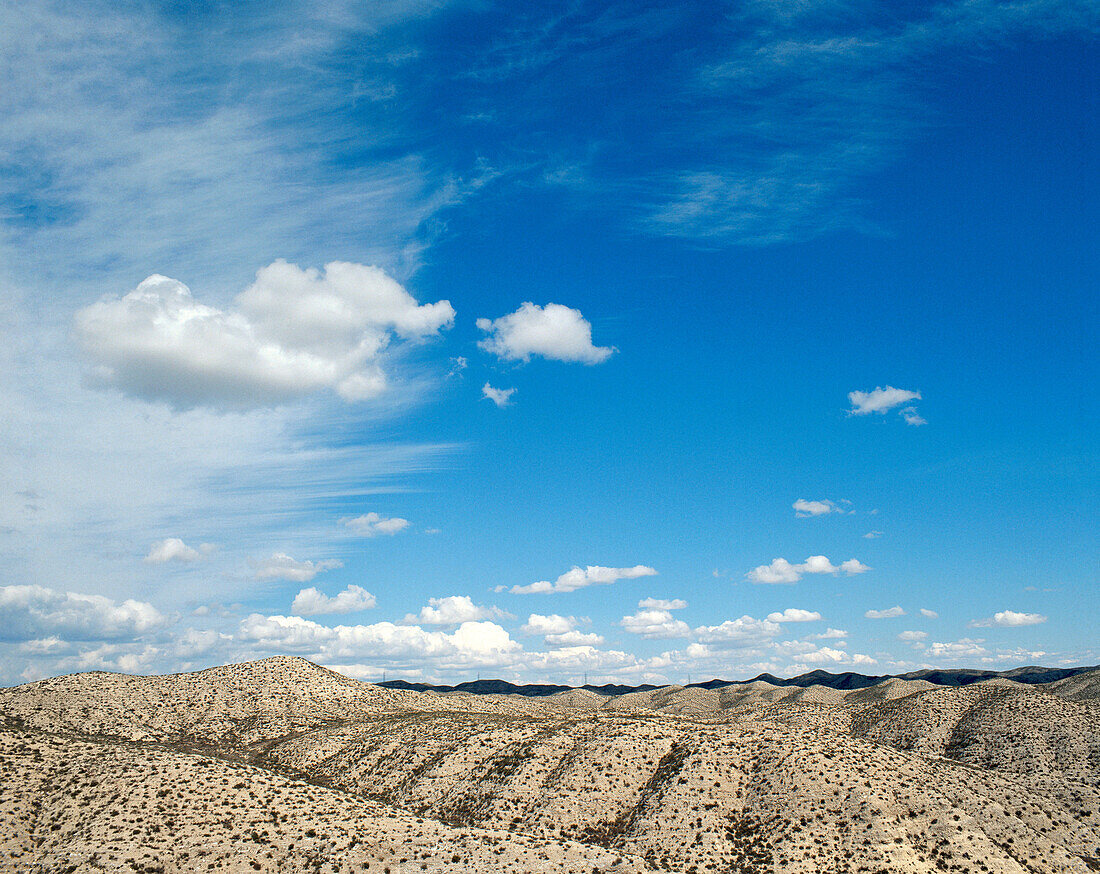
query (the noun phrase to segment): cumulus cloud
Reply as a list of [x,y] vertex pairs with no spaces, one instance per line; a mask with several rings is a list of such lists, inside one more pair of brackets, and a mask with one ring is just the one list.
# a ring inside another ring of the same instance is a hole
[[408,527],[410,523],[407,519],[396,517],[385,517],[375,512],[370,512],[356,517],[343,517],[338,521],[356,535],[364,537],[373,537],[380,534],[392,536]]
[[837,629],[829,627],[823,632],[810,635],[805,639],[812,640],[841,639],[848,637],[848,631]]
[[995,613],[992,617],[971,621],[968,627],[1018,627],[1039,624],[1047,621],[1047,617],[1037,613],[1024,613],[1008,610]]
[[796,516],[800,518],[812,517],[835,513],[843,512],[843,510],[830,500],[807,500],[800,498],[794,502],[792,506],[796,512]]
[[781,625],[771,620],[758,620],[746,614],[738,619],[725,621],[719,625],[697,627],[694,631],[699,642],[724,647],[744,647],[762,644],[769,641],[781,632]]
[[562,633],[545,635],[544,640],[548,646],[556,647],[598,646],[604,644],[604,639],[600,634],[583,632],[576,630],[571,630]]
[[291,612],[298,616],[309,616],[351,613],[376,607],[375,596],[358,585],[348,585],[346,589],[331,597],[324,594],[316,588],[312,587],[300,590],[292,602]]
[[491,400],[499,409],[510,405],[512,396],[518,390],[514,388],[504,389],[499,389],[492,387],[487,381],[482,389],[483,398]]
[[122,640],[146,634],[166,627],[170,620],[149,603],[130,599],[118,603],[104,596],[60,591],[37,585],[0,586],[0,640],[17,641],[54,638],[83,641]]
[[238,634],[241,639],[264,651],[308,654],[325,663],[338,663],[354,659],[402,660],[407,662],[430,661],[440,669],[458,668],[466,666],[512,664],[521,655],[522,649],[518,642],[512,640],[505,629],[492,622],[464,622],[453,632],[429,631],[419,627],[386,622],[364,625],[327,627],[303,618],[252,614],[241,621]]
[[690,635],[691,630],[687,623],[673,617],[669,609],[652,608],[646,609],[640,605],[645,602],[640,602],[638,611],[631,615],[623,617],[619,623],[623,629],[629,633],[636,634],[648,639],[656,639],[686,637]]
[[495,607],[487,607],[474,604],[470,596],[449,596],[438,598],[429,598],[429,604],[421,609],[419,614],[407,614],[402,622],[409,624],[422,623],[433,625],[456,625],[467,622],[506,617],[507,614]]
[[852,406],[849,411],[849,415],[866,415],[872,413],[884,413],[889,410],[914,400],[921,400],[921,392],[898,389],[890,386],[876,388],[869,392],[853,391],[848,394],[848,398]]
[[923,617],[933,619],[938,618],[939,614],[935,611],[928,609],[924,608],[920,608],[919,612]]
[[863,537],[865,539],[876,539],[882,536],[883,532],[877,530],[873,530],[864,534]]
[[841,563],[841,566],[834,566],[827,557],[819,555],[810,557],[800,564],[793,564],[783,558],[774,558],[770,565],[758,566],[746,574],[746,578],[755,583],[766,584],[784,584],[797,582],[806,574],[837,574],[842,572],[848,575],[853,575],[863,573],[872,569],[853,558]]
[[865,612],[864,617],[870,619],[883,619],[900,617],[906,615],[906,611],[900,606],[893,607],[881,610],[870,609]]
[[639,601],[638,606],[643,609],[676,610],[683,609],[688,606],[687,602],[681,599],[659,599],[648,597]]
[[521,627],[524,633],[531,635],[563,634],[576,628],[578,623],[575,617],[568,617],[555,614],[544,615],[533,613],[529,615],[527,622]]
[[297,561],[287,554],[283,553],[274,553],[270,558],[259,560],[252,560],[250,563],[254,569],[254,579],[259,580],[282,579],[295,582],[307,582],[313,579],[317,574],[327,570],[342,567],[342,562],[334,559],[318,561]]
[[212,544],[201,544],[198,549],[188,546],[182,539],[173,537],[154,542],[144,560],[148,563],[159,564],[174,561],[186,563],[197,561],[214,549]]
[[477,344],[484,350],[506,360],[529,360],[532,354],[555,360],[591,364],[603,362],[616,351],[613,347],[598,347],[593,345],[591,324],[582,317],[581,311],[550,302],[544,307],[525,301],[517,311],[494,320],[479,318],[476,323],[479,329],[489,335]]
[[989,656],[989,651],[983,646],[984,640],[974,640],[965,638],[954,642],[934,642],[927,648],[927,655],[933,658],[947,658],[951,659],[972,658],[980,658]]
[[918,642],[928,638],[928,633],[923,631],[915,630],[910,630],[908,631],[904,631],[898,634],[898,639],[905,642]]
[[399,283],[377,267],[343,262],[329,262],[323,272],[278,260],[257,272],[255,281],[238,296],[233,309],[224,310],[198,302],[184,283],[161,275],[150,276],[122,298],[104,299],[76,313],[76,337],[95,366],[95,380],[147,400],[164,400],[180,408],[205,407],[244,409],[286,402],[323,389],[331,389],[348,402],[370,399],[387,390],[387,378],[381,366],[384,352],[396,336],[412,341],[435,335],[453,323],[454,311],[447,300],[421,306]]
[[823,618],[819,612],[795,608],[789,608],[781,612],[774,612],[768,615],[767,620],[775,623],[798,622],[818,621]]
[[914,426],[921,426],[927,424],[927,420],[919,415],[915,407],[908,407],[899,412],[907,424]]
[[560,576],[554,581],[539,581],[525,586],[515,585],[509,591],[514,594],[551,593],[568,592],[593,585],[604,585],[611,584],[621,579],[631,579],[658,574],[656,570],[648,566],[639,565],[629,568],[617,568],[597,566],[589,566],[585,568],[575,567]]

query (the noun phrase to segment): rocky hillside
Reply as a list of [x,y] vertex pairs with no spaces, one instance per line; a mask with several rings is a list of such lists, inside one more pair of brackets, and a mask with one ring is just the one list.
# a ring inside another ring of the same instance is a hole
[[[819,686],[782,687],[763,681],[708,689],[674,686],[608,697],[583,688],[537,697],[379,689],[293,658],[153,679],[94,674],[62,678],[0,691],[0,707],[9,727],[0,754],[5,771],[24,775],[0,791],[8,835],[0,870],[98,870],[89,859],[125,863],[163,871],[228,870],[247,857],[249,870],[440,870],[452,864],[474,870],[638,870],[773,872],[1051,872],[1100,870],[1100,709],[1088,693],[1098,678],[1087,674],[1039,687],[997,678],[958,688],[898,678],[850,691]],[[165,839],[184,823],[200,837]],[[195,868],[199,843],[211,860]]]

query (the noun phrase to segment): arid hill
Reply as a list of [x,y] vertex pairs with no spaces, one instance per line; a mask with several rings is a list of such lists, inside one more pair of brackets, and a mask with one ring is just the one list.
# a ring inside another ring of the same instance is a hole
[[1097,672],[1038,686],[993,679],[958,688],[899,678],[855,690],[751,683],[708,688],[674,686],[608,697],[584,688],[542,696],[446,694],[377,688],[298,659],[280,658],[189,674],[144,678],[102,673],[69,676],[0,691],[0,712],[6,720],[0,754],[5,779],[0,790],[0,871],[355,871],[508,870],[811,872],[1059,872],[1100,870],[1100,706],[1090,693],[1100,682]]

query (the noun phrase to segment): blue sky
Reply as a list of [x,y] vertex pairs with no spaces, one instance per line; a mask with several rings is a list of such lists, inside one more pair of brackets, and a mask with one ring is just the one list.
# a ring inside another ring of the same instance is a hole
[[823,2],[505,4],[396,0],[377,4],[31,2],[0,11],[5,87],[0,95],[0,680],[10,683],[73,670],[171,671],[280,653],[299,654],[357,676],[464,680],[478,673],[518,680],[664,682],[820,669],[891,673],[927,667],[1097,663],[1097,237],[1100,189],[1097,9],[1091,2]]

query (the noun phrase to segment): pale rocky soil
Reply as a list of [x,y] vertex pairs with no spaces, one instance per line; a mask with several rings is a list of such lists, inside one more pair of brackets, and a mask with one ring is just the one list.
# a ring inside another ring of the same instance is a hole
[[775,687],[761,682],[712,690],[673,687],[609,698],[581,689],[539,699],[387,690],[346,678],[299,659],[282,658],[155,679],[86,673],[0,690],[0,775],[0,871],[419,871],[424,870],[786,872],[1100,872],[1100,671],[1037,688],[999,679],[956,689],[897,679],[855,692]]

